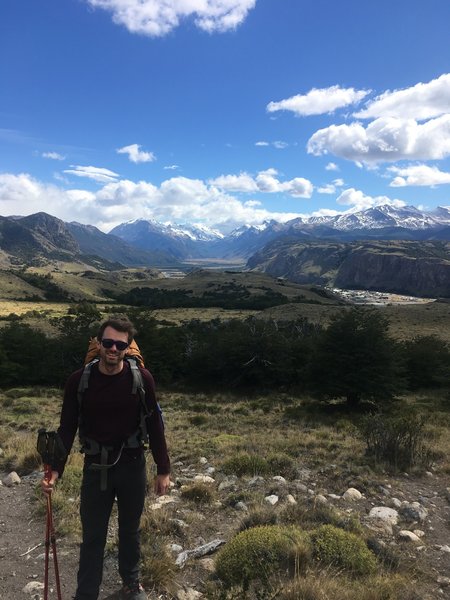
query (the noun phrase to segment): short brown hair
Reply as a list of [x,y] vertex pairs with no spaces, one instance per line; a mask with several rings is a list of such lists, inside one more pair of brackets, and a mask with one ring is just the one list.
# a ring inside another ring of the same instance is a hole
[[104,332],[107,327],[111,327],[118,331],[128,334],[128,342],[130,343],[133,341],[136,331],[131,321],[126,317],[116,316],[118,317],[113,316],[105,321],[101,324],[97,334],[97,340],[100,341],[102,340]]

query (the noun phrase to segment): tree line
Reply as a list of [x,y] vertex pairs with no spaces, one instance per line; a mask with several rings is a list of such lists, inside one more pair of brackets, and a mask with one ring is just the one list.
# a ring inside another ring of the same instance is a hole
[[[352,407],[365,400],[378,402],[387,401],[406,391],[450,386],[450,346],[437,336],[423,336],[407,341],[398,341],[389,334],[389,322],[380,310],[355,307],[335,316],[326,328],[304,319],[289,322],[249,318],[245,320],[214,320],[206,322],[194,320],[182,325],[159,326],[150,311],[136,308],[127,310],[127,315],[138,328],[137,340],[147,367],[152,371],[159,386],[207,391],[272,393],[278,391],[304,393],[323,401],[342,398]],[[68,315],[52,321],[56,334],[48,335],[17,320],[0,329],[0,387],[37,385],[62,386],[70,372],[82,366],[89,340],[96,333],[101,316],[94,304],[84,303],[73,307]]]

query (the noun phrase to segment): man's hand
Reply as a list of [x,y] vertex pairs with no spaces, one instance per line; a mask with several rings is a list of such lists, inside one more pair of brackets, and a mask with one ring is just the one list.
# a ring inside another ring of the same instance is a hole
[[54,485],[60,474],[56,471],[51,471],[51,477],[49,478],[46,476],[42,479],[41,484],[42,491],[46,494],[51,494],[54,488]]
[[154,488],[156,495],[161,496],[166,494],[169,488],[170,482],[170,476],[169,474],[165,474],[163,475],[157,475],[155,479]]

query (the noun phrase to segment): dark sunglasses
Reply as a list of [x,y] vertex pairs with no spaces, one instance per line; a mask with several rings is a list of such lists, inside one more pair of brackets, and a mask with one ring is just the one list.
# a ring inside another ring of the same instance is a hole
[[124,351],[129,345],[129,343],[122,341],[107,338],[103,338],[101,341],[102,346],[107,349],[108,349],[112,348],[115,344],[117,350],[120,351]]

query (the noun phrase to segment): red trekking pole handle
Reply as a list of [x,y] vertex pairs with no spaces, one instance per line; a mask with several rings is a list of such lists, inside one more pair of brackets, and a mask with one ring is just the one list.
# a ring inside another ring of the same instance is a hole
[[[62,600],[58,565],[56,547],[56,540],[53,522],[51,492],[46,494],[47,498],[47,515],[46,526],[45,549],[45,562],[44,585],[44,600],[48,600],[48,590],[49,584],[48,579],[50,546],[51,544],[53,557],[56,583],[57,595],[58,600]],[[44,478],[48,481],[50,481],[52,476],[52,470],[50,465],[46,464],[44,466]]]

